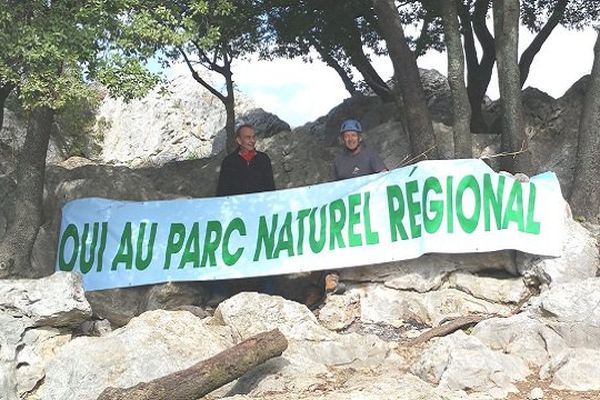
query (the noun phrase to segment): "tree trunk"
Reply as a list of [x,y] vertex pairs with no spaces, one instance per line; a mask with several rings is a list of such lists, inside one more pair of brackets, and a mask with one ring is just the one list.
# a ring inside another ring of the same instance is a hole
[[0,278],[11,276],[20,276],[31,267],[30,260],[33,247],[42,219],[42,205],[46,155],[53,122],[54,111],[46,107],[40,107],[34,109],[30,114],[26,137],[17,162],[16,177],[17,184],[14,223],[9,226],[0,245]]
[[493,0],[494,27],[496,40],[496,56],[498,64],[498,75],[500,94],[502,128],[501,145],[501,151],[506,154],[501,160],[502,169],[514,173],[521,172],[529,175],[532,171],[527,137],[524,130],[523,111],[521,96],[520,74],[518,64],[518,37],[520,10],[520,0]]
[[600,223],[600,103],[600,29],[594,48],[594,62],[584,101],[580,122],[577,161],[572,192],[570,198],[570,203],[575,215],[584,217],[595,223]]
[[347,41],[343,42],[347,44],[344,48],[355,68],[360,72],[364,79],[366,84],[385,102],[393,101],[394,99],[392,91],[384,80],[380,76],[372,65],[366,54],[364,53],[362,40],[360,32],[353,21],[349,22],[345,22],[345,31],[348,36]]
[[230,153],[236,150],[238,146],[236,141],[235,128],[235,102],[233,90],[226,97],[224,103],[226,110],[226,124],[225,128],[226,132],[226,152]]
[[2,84],[0,87],[0,130],[2,129],[4,120],[4,111],[6,100],[9,95],[13,89],[15,85],[6,84]]
[[[459,15],[462,27],[462,31],[465,41],[464,46],[467,63],[467,90],[471,107],[471,125],[470,130],[473,132],[488,132],[489,129],[483,117],[482,110],[483,100],[492,77],[493,67],[496,60],[496,52],[494,39],[487,27],[486,20],[490,0],[476,0],[473,15],[471,15],[468,6],[461,6]],[[474,30],[482,51],[481,62],[478,58],[473,32]]]
[[564,15],[568,0],[559,0],[544,27],[541,29],[527,48],[522,54],[519,62],[521,86],[522,87],[526,81],[529,74],[531,64],[534,58],[537,54],[554,29],[560,22]]
[[358,93],[355,83],[353,81],[351,76],[347,70],[341,65],[337,61],[331,54],[313,38],[309,37],[308,39],[313,47],[315,48],[320,55],[322,60],[330,67],[335,70],[338,75],[342,81],[346,89],[351,96],[356,96]]
[[415,58],[406,41],[401,21],[393,0],[374,0],[374,6],[380,29],[386,43],[392,62],[397,83],[402,93],[404,107],[407,117],[408,132],[413,158],[416,161],[427,158],[435,159],[439,158],[431,118],[428,111],[419,73]]
[[281,355],[288,345],[286,338],[279,330],[275,330],[259,334],[246,340],[230,349],[224,351],[209,359],[200,362],[187,369],[126,389],[114,388],[107,388],[99,395],[98,400],[187,400],[198,399],[229,382],[235,380],[254,367],[259,365],[270,359]]
[[442,12],[442,16],[448,60],[448,80],[452,95],[453,126],[454,144],[454,154],[455,158],[472,158],[472,141],[470,128],[471,114],[471,109],[467,92],[464,80],[464,57],[457,12],[455,1],[441,1]]
[[225,77],[227,94],[223,100],[226,110],[226,150],[228,154],[236,150],[238,146],[235,135],[235,98],[234,85],[232,77],[231,64],[231,59],[227,50],[223,50],[224,67],[219,72]]

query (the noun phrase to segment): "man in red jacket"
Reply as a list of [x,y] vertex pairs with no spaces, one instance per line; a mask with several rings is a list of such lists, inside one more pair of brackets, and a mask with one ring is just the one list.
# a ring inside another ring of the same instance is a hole
[[243,124],[236,129],[236,140],[238,144],[238,149],[225,157],[221,165],[217,189],[217,196],[223,196],[252,193],[275,190],[271,160],[265,152],[256,151],[255,147],[257,139],[254,127],[249,124]]

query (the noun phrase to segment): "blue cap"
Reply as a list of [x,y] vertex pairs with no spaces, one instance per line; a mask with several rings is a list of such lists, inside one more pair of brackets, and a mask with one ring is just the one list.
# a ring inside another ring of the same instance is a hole
[[352,119],[348,119],[350,120],[345,120],[342,124],[340,129],[340,133],[343,133],[347,131],[355,131],[361,133],[362,131],[362,127],[359,121]]

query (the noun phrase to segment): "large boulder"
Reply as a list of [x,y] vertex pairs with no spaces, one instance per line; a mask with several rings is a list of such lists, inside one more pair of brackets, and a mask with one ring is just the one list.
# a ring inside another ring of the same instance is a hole
[[[104,162],[125,163],[132,165],[162,165],[169,161],[211,157],[223,150],[225,143],[225,132],[221,129],[225,126],[226,115],[223,103],[191,77],[191,73],[176,77],[165,85],[159,86],[142,99],[128,102],[107,98],[101,104],[97,118],[97,130],[101,130],[104,138],[100,159]],[[241,114],[248,110],[257,108],[254,102],[236,90],[236,113]],[[205,80],[211,81],[210,77],[204,76]]]
[[81,282],[80,275],[62,272],[58,272],[46,278],[33,280],[28,279],[18,280],[0,280],[0,310],[17,318],[26,317],[35,326],[49,326],[53,327],[72,326],[80,323],[91,315],[91,308],[85,297]]
[[519,358],[496,351],[491,350],[475,337],[466,335],[463,331],[458,331],[448,336],[434,340],[433,344],[421,354],[420,358],[411,366],[411,371],[425,381],[432,383],[451,390],[471,390],[488,393],[494,398],[504,398],[509,393],[518,391],[514,383],[523,380],[529,375],[530,371],[526,364]]
[[535,278],[543,287],[583,280],[597,275],[600,270],[600,262],[597,239],[591,232],[579,223],[572,219],[569,209],[565,202],[563,242],[560,257],[546,257],[517,252],[517,267],[521,275]]
[[45,377],[48,364],[58,350],[72,338],[69,330],[87,320],[91,314],[90,306],[83,295],[83,290],[78,275],[67,273],[56,273],[50,277],[37,280],[0,280],[0,398],[4,400],[14,400],[28,397]]
[[74,399],[95,399],[106,387],[129,387],[143,381],[148,381],[187,368],[204,359],[208,358],[233,345],[230,328],[210,325],[186,311],[162,311],[158,310],[145,313],[131,321],[127,326],[112,332],[102,337],[78,337],[63,346],[54,359],[48,364],[44,381],[35,394],[40,398],[51,400]]

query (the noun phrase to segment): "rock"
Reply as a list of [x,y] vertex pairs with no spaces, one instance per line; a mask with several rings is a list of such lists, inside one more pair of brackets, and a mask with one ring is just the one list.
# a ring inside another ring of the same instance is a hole
[[315,365],[316,370],[329,366],[366,366],[379,365],[390,356],[388,344],[380,340],[374,335],[361,336],[356,334],[340,335],[330,331],[319,325],[315,316],[303,305],[279,297],[256,293],[243,292],[221,303],[215,311],[213,323],[227,325],[240,336],[236,340],[242,340],[261,332],[277,328],[285,335],[289,342],[289,347],[284,353],[284,358],[293,364],[306,368],[311,365]]
[[511,312],[508,307],[487,302],[473,297],[467,294],[454,289],[445,289],[421,294],[407,291],[401,291],[387,288],[381,285],[367,285],[361,288],[361,321],[369,323],[383,323],[394,326],[402,326],[404,321],[414,321],[431,326],[437,326],[444,320],[476,313],[489,313],[501,315],[507,315]]
[[81,333],[82,336],[104,336],[109,333],[113,331],[110,322],[105,319],[101,320],[95,320],[85,321],[79,326],[77,330]]
[[17,392],[20,398],[24,398],[35,389],[40,382],[45,378],[46,374],[47,364],[53,359],[60,348],[71,340],[71,334],[61,333],[58,329],[52,328],[40,328],[27,330],[22,337],[17,347],[16,364]]
[[449,278],[448,287],[462,291],[471,295],[477,298],[496,303],[518,303],[529,295],[529,291],[521,278],[506,278],[501,279],[490,277],[480,276],[459,272],[455,272]]
[[35,280],[26,279],[20,280],[0,280],[0,310],[17,318],[25,317],[29,319],[34,326],[58,327],[67,326],[75,326],[91,316],[91,308],[84,295],[80,275],[62,272],[57,272],[46,278]]
[[594,236],[580,224],[568,216],[565,216],[565,228],[562,255],[554,258],[531,255],[519,252],[517,256],[517,264],[519,271],[522,275],[528,272],[534,274],[543,285],[554,285],[587,279],[591,277],[595,277],[600,269],[600,262],[597,242]]
[[[193,79],[190,74],[187,73],[176,77],[166,85],[158,87],[142,99],[124,103],[123,101],[106,98],[100,106],[96,130],[104,136],[101,157],[101,161],[115,163],[127,163],[131,165],[162,165],[170,161],[209,157],[223,151],[225,143],[225,132],[221,129],[225,126],[226,116],[224,104]],[[236,113],[241,114],[256,107],[253,101],[241,93],[236,91]],[[204,75],[205,80],[211,81],[210,77]]]
[[170,282],[168,283],[151,286],[146,295],[145,302],[143,306],[143,311],[160,309],[167,310],[176,310],[183,306],[200,306],[205,304],[208,299],[208,292],[203,286],[203,282],[178,282],[176,283]]
[[259,140],[257,147],[261,150],[266,150],[272,162],[276,188],[281,189],[309,185],[328,181],[332,179],[331,167],[334,156],[334,152],[318,144],[317,139],[309,135],[292,132],[283,132],[274,136]]
[[540,372],[540,377],[545,380],[552,379],[550,387],[560,390],[567,390],[585,392],[585,391],[600,390],[600,376],[595,372],[600,364],[600,350],[592,349],[580,348],[578,349],[569,349],[559,356],[552,359],[549,363],[544,366]]
[[15,400],[19,399],[17,392],[17,348],[23,335],[24,335],[27,329],[31,329],[33,322],[27,318],[16,318],[4,312],[0,312],[0,399],[5,400]]
[[429,70],[425,69],[419,69],[420,74],[427,105],[433,119],[442,122],[446,125],[452,125],[452,96],[446,76],[434,69]]
[[142,381],[148,381],[188,367],[204,359],[208,358],[233,345],[231,332],[227,327],[210,326],[188,312],[182,311],[149,311],[132,320],[127,326],[112,332],[102,337],[79,337],[66,344],[47,367],[44,383],[35,394],[41,398],[49,400],[67,399],[96,399],[102,390],[108,387],[130,387]]
[[387,287],[404,290],[413,290],[419,292],[426,292],[440,288],[452,272],[457,270],[474,272],[481,271],[507,271],[511,273],[516,270],[514,259],[514,252],[508,251],[497,251],[497,252],[462,254],[428,254],[415,259],[362,267],[342,269],[340,273],[340,279],[344,281],[357,282],[383,282]]
[[261,137],[269,137],[284,131],[291,131],[290,125],[274,114],[265,111],[261,108],[254,108],[256,109],[251,109],[242,114],[236,122],[236,126],[247,123],[253,125],[256,131],[257,136]]
[[557,285],[544,292],[532,302],[532,312],[534,316],[561,336],[568,346],[576,348],[581,347],[600,350],[600,278],[589,278],[588,280]]
[[567,348],[565,341],[553,330],[540,321],[530,312],[525,312],[506,318],[492,318],[478,323],[470,333],[491,349],[502,353],[521,358],[532,368],[539,368],[549,361],[552,357],[559,354]]
[[324,117],[316,122],[297,129],[299,132],[307,131],[327,146],[339,146],[339,133],[340,127],[343,121],[350,118],[359,120],[363,128],[363,132],[368,132],[382,124],[386,123],[394,119],[395,109],[395,105],[391,103],[383,103],[379,97],[373,96],[355,96],[345,99],[342,103],[335,107]]
[[470,390],[485,392],[495,391],[495,397],[504,397],[509,393],[518,392],[513,382],[524,380],[530,372],[526,364],[518,358],[490,350],[476,338],[468,336],[463,331],[458,331],[448,336],[434,340],[430,347],[423,352],[420,357],[411,367],[411,372],[428,382],[450,390]]
[[148,286],[142,286],[130,288],[115,289],[87,292],[86,296],[91,305],[93,312],[93,316],[97,319],[105,319],[109,321],[112,326],[119,327],[124,326],[133,318],[141,314],[141,310],[145,308],[146,298],[149,288]]
[[536,387],[532,389],[529,395],[529,399],[532,400],[539,400],[543,399],[544,395],[542,388]]
[[352,324],[356,320],[360,317],[360,299],[358,293],[354,292],[349,292],[342,295],[336,295],[328,296],[323,307],[319,310],[318,319],[321,324],[328,329],[338,331],[346,328]]
[[215,311],[214,318],[215,323],[230,326],[238,335],[235,340],[243,340],[259,333],[277,328],[285,335],[288,340],[311,341],[333,340],[335,334],[320,326],[315,316],[305,306],[298,303],[286,300],[280,297],[250,292],[243,292],[221,303]]

